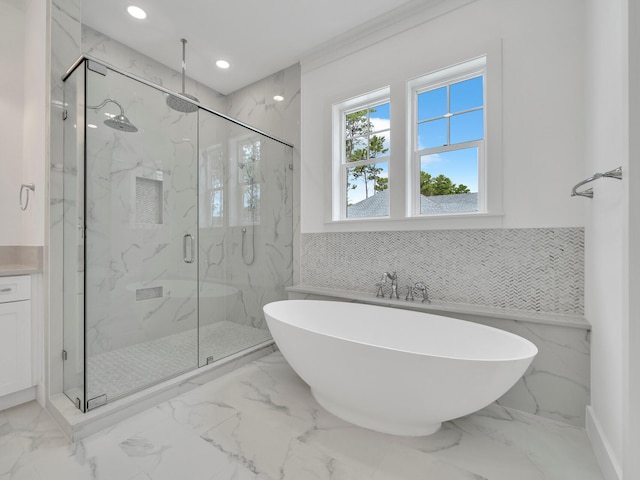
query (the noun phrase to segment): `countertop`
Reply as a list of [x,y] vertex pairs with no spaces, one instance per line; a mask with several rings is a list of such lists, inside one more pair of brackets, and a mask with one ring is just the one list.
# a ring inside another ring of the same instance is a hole
[[25,265],[13,264],[8,265],[0,265],[0,277],[12,276],[17,275],[27,275],[41,272],[38,267]]

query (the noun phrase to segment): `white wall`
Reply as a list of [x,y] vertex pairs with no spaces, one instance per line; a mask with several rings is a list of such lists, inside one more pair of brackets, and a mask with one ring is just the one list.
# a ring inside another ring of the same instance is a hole
[[[628,182],[626,178],[621,182],[614,180],[602,180],[593,184],[594,199],[582,203],[587,213],[586,232],[586,255],[585,312],[593,327],[592,342],[592,384],[591,415],[598,426],[601,439],[609,453],[613,468],[620,473],[622,454],[622,358],[621,354],[623,334],[622,327],[623,291],[623,256],[625,197]],[[624,104],[626,100],[623,85],[624,74],[623,43],[623,21],[622,1],[591,0],[588,5],[588,19],[585,40],[586,49],[589,53],[585,78],[587,87],[586,163],[582,170],[584,176],[622,166],[625,173],[628,167],[628,154],[625,159]]]
[[[9,0],[0,0],[0,65],[3,73],[0,77],[0,182],[0,245],[22,245],[41,246],[44,242],[44,209],[46,194],[45,178],[46,92],[46,0],[27,0],[20,2]],[[35,192],[30,192],[28,209],[24,212],[19,208],[18,197],[21,183],[33,183],[37,186]]]
[[23,81],[24,59],[24,7],[17,2],[8,0],[0,0],[0,68],[2,72],[0,78],[0,147],[0,245],[21,245],[23,240],[22,229],[22,217],[18,202],[19,186],[23,183],[22,174],[23,152],[23,106],[24,88]]
[[[315,61],[309,66],[302,62],[302,196],[301,233],[343,230],[457,228],[472,227],[579,227],[584,225],[583,202],[569,196],[570,188],[583,177],[584,85],[584,54],[582,33],[585,11],[583,1],[479,0],[386,40],[320,66]],[[493,219],[464,225],[423,220],[388,223],[360,222],[344,226],[325,223],[330,217],[326,200],[331,158],[331,104],[386,85],[391,85],[392,105],[392,163],[400,172],[405,158],[404,105],[406,80],[478,55],[487,46],[499,44],[502,40],[502,163],[504,216],[497,222]]]
[[30,193],[29,207],[23,213],[23,245],[40,246],[44,245],[46,187],[45,174],[47,165],[46,158],[46,117],[48,108],[47,103],[47,41],[46,34],[47,2],[43,0],[27,0],[24,28],[24,65],[23,142],[23,156],[22,183],[35,183],[35,191]]
[[[623,423],[625,427],[623,433],[623,472],[627,479],[640,478],[640,396],[640,329],[640,298],[637,294],[640,290],[640,208],[640,188],[628,188],[626,201],[627,205],[628,233],[626,237],[627,243],[623,246],[628,257],[623,260],[623,272],[627,268],[624,303],[629,307],[623,311],[623,400]],[[626,48],[624,49],[628,60],[628,82],[624,87],[629,96],[628,155],[627,184],[631,186],[640,185],[640,165],[637,161],[640,156],[640,137],[636,133],[640,131],[640,91],[637,87],[640,83],[640,4],[634,0],[623,0],[623,7],[628,13]]]
[[[627,193],[627,215],[629,226],[625,251],[629,254],[624,263],[628,267],[627,282],[625,290],[628,310],[624,312],[624,326],[623,355],[625,387],[623,393],[624,402],[623,409],[623,423],[627,426],[623,435],[623,470],[627,478],[640,478],[640,435],[640,347],[640,298],[637,294],[640,290],[640,213],[640,188],[628,188]],[[625,88],[629,96],[628,158],[640,159],[640,137],[635,133],[640,131],[640,91],[637,87],[640,83],[640,4],[634,0],[625,0],[622,5],[628,13],[627,33],[628,35],[626,52],[628,60],[628,82]],[[640,166],[637,161],[630,161],[627,173],[628,185],[640,186]]]

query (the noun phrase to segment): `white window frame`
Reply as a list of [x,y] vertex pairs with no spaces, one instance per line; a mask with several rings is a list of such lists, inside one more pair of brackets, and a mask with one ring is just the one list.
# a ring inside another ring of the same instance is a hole
[[347,163],[345,157],[346,131],[345,118],[347,114],[352,113],[384,103],[391,103],[389,86],[333,104],[332,111],[333,140],[332,179],[332,221],[349,221],[385,219],[389,219],[389,216],[347,218],[347,193],[348,169],[364,165],[375,163],[387,162],[389,179],[388,189],[391,190],[391,155],[355,162]]
[[[427,219],[447,215],[471,215],[484,214],[488,213],[487,202],[487,140],[489,133],[487,118],[487,56],[481,56],[413,79],[407,82],[407,91],[409,95],[407,102],[410,106],[408,110],[409,139],[408,152],[409,157],[406,182],[406,194],[407,216]],[[418,95],[424,92],[457,83],[477,76],[483,76],[483,139],[439,147],[418,150]],[[464,149],[478,147],[478,210],[458,213],[436,214],[421,214],[420,209],[420,157],[426,154],[434,154]]]

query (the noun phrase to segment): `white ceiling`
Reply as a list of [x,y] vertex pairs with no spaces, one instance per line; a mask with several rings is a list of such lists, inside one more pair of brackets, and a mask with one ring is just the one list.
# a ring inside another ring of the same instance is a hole
[[[186,75],[223,94],[227,94],[292,65],[311,52],[318,51],[324,45],[339,37],[344,37],[359,26],[370,25],[376,29],[392,11],[408,4],[427,0],[108,0],[82,0],[82,22],[92,28],[178,71],[181,69],[182,49],[181,38],[186,38]],[[147,11],[147,20],[137,20],[129,16],[125,9],[133,3]],[[226,59],[232,67],[224,71],[215,66],[216,59]]]

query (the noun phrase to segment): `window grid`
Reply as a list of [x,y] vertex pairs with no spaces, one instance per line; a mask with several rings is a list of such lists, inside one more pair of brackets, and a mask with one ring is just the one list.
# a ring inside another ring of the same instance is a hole
[[[341,130],[343,134],[340,176],[344,194],[341,201],[341,219],[370,217],[367,215],[350,213],[351,204],[349,194],[353,186],[352,180],[357,180],[361,177],[365,177],[365,200],[370,198],[377,193],[378,188],[388,189],[388,182],[382,187],[378,184],[377,173],[367,172],[364,168],[387,170],[387,176],[390,156],[390,147],[379,156],[371,156],[376,154],[371,149],[373,138],[384,138],[385,142],[390,142],[390,136],[391,128],[375,128],[371,114],[380,106],[390,106],[389,98],[387,97],[376,101],[360,104],[356,107],[341,111]],[[348,116],[360,113],[365,116],[365,132],[351,135],[348,128]],[[355,161],[349,159],[349,142],[353,145],[362,145],[364,150],[364,158]],[[387,204],[386,211],[381,214],[377,212],[371,217],[389,216],[389,209]],[[372,193],[370,195],[368,181],[372,181],[371,189]],[[358,168],[362,171],[355,174],[357,178],[353,177]],[[381,148],[385,150],[384,144]],[[362,200],[358,199],[358,203]]]
[[[485,169],[485,160],[484,153],[486,133],[486,120],[485,116],[486,98],[485,70],[476,69],[472,72],[443,78],[438,81],[416,86],[414,81],[412,99],[413,116],[412,139],[413,148],[410,187],[413,192],[409,215],[427,217],[434,214],[422,212],[421,205],[423,200],[421,193],[421,159],[425,156],[472,149],[477,149],[477,168],[478,194],[477,209],[460,211],[460,213],[486,212]],[[482,138],[451,144],[451,119],[457,116],[481,110],[483,115],[482,124]],[[476,78],[482,78],[482,105],[452,112],[451,107],[451,86]],[[430,117],[419,119],[419,94],[436,91],[441,88],[446,88],[446,113]],[[443,145],[421,148],[419,134],[420,126],[438,120],[446,120],[446,141]]]

